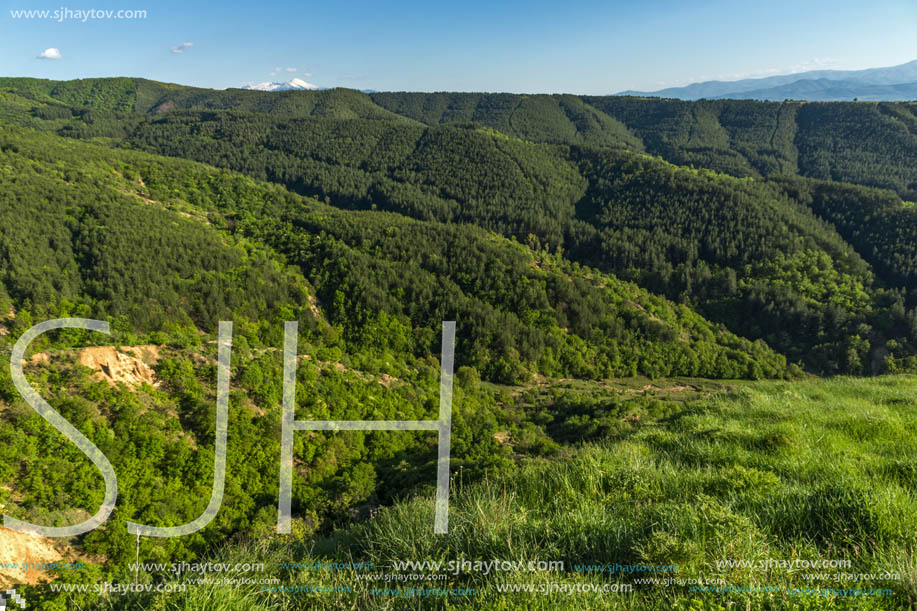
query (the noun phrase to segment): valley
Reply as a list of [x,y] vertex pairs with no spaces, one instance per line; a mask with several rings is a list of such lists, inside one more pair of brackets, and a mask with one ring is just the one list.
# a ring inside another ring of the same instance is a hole
[[[213,90],[133,78],[62,81],[0,77],[0,357],[31,327],[52,318],[108,320],[111,336],[71,328],[40,336],[26,356],[25,376],[45,400],[108,456],[118,476],[118,505],[103,528],[26,553],[2,530],[0,563],[80,559],[81,567],[0,576],[39,608],[280,609],[310,608],[669,609],[902,609],[917,605],[915,426],[917,408],[917,116],[914,103],[819,103],[514,94]],[[0,504],[10,517],[60,527],[97,511],[105,485],[92,463],[22,400],[6,366],[0,368]],[[456,320],[450,532],[432,535],[437,438],[428,431],[303,431],[294,437],[293,533],[277,535],[284,322],[300,326],[295,418],[314,420],[435,420],[439,413],[441,323]],[[132,537],[125,524],[182,525],[202,514],[212,486],[216,432],[217,324],[233,321],[226,487],[222,508],[209,526],[185,538]],[[137,570],[137,560],[150,566],[184,562],[263,563],[273,582],[202,580],[163,569]],[[437,573],[398,565],[463,560],[563,563],[564,570]],[[630,572],[582,567],[679,565],[664,583]],[[820,563],[846,561],[843,571],[760,569],[770,561]],[[150,584],[150,591],[98,595],[77,585]],[[404,594],[405,587],[474,590],[475,594]],[[313,570],[322,563],[373,564],[373,570]]]

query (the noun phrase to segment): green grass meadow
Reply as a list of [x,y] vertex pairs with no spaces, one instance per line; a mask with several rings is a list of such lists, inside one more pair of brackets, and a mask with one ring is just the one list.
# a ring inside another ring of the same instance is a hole
[[[433,492],[384,509],[366,521],[324,537],[288,536],[232,544],[214,561],[266,563],[265,575],[279,576],[282,586],[353,588],[348,592],[270,592],[261,585],[191,585],[184,594],[114,596],[100,601],[103,608],[243,610],[252,609],[678,609],[707,610],[782,609],[910,609],[917,600],[917,377],[888,376],[870,379],[841,378],[780,382],[739,383],[695,403],[677,414],[610,438],[566,449],[558,457],[525,459],[509,472],[470,483],[454,472],[449,535],[433,536]],[[391,573],[392,561],[466,560],[564,561],[563,572],[492,571],[487,575],[464,571],[435,582],[382,583],[357,579],[353,570],[282,569],[282,562],[373,562],[373,573]],[[717,560],[790,561],[850,560],[848,568],[717,568]],[[678,565],[677,572],[631,574],[575,571],[575,565]],[[627,584],[631,592],[541,593],[538,588],[545,584]],[[475,595],[413,596],[373,593],[374,588],[474,588]],[[697,591],[694,580],[731,587],[731,591]],[[638,583],[647,577],[669,578],[669,585]],[[514,584],[537,591],[504,592]],[[737,591],[741,587],[768,587],[770,591]]]

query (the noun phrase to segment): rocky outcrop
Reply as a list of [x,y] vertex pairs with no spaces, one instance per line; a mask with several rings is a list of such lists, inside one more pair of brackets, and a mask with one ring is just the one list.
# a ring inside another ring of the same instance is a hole
[[[154,387],[158,387],[160,383],[156,378],[154,370],[142,360],[124,353],[111,346],[86,348],[80,351],[79,360],[80,364],[95,370],[94,377],[107,382],[113,386],[120,382],[135,388],[147,384]],[[133,347],[131,351],[139,349],[139,347]],[[124,346],[121,350],[128,350]]]
[[[85,348],[77,351],[67,351],[57,354],[55,358],[71,358],[76,357],[79,364],[94,370],[94,378],[114,386],[119,383],[123,383],[132,388],[138,388],[144,384],[157,388],[161,385],[151,366],[158,362],[160,347],[153,345],[141,346],[106,346]],[[24,364],[38,365],[51,363],[52,354],[48,353],[35,353]]]

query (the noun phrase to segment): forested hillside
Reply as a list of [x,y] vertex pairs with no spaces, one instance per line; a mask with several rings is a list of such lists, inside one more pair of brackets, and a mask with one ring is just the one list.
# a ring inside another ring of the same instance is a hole
[[[471,227],[417,222],[381,212],[348,213],[236,174],[221,172],[193,163],[116,150],[9,128],[0,132],[0,146],[8,176],[2,187],[3,295],[22,315],[31,306],[47,317],[79,303],[96,317],[119,316],[137,333],[152,332],[172,324],[212,332],[220,317],[242,316],[260,329],[292,312],[308,327],[316,327],[305,296],[311,291],[322,302],[334,337],[348,345],[405,351],[419,356],[435,354],[434,340],[441,320],[462,318],[466,321],[460,336],[468,342],[465,358],[487,377],[515,381],[529,372],[596,377],[634,373],[738,377],[782,374],[783,366],[773,353],[716,329],[685,308],[664,302],[631,285]],[[723,344],[762,357],[758,362],[736,353],[740,369],[715,373],[717,334]],[[682,361],[680,357],[667,358],[661,344],[696,354],[688,360],[698,364],[681,371],[661,363]],[[258,336],[276,338],[277,328]]]
[[[821,221],[838,222],[817,202],[769,181],[737,179],[711,172],[685,169],[639,154],[598,147],[573,147],[532,143],[468,124],[427,128],[386,121],[297,119],[279,120],[263,114],[178,112],[136,123],[124,145],[172,156],[187,157],[283,184],[291,190],[349,209],[383,209],[420,219],[449,223],[471,223],[612,273],[691,306],[743,336],[763,340],[793,360],[819,373],[871,373],[908,365],[915,348],[917,294],[909,293],[909,272],[917,259],[907,235],[885,234],[879,251]],[[866,208],[889,197],[905,229],[917,212],[890,193],[859,188]],[[860,209],[859,223],[872,217]],[[848,187],[833,182],[840,194]]]
[[894,189],[906,199],[917,199],[917,102],[812,103],[796,102],[759,102],[748,100],[703,100],[695,102],[650,98],[541,95],[373,93],[372,100],[386,108],[431,125],[470,120],[527,140],[568,144],[591,144],[648,152],[676,164],[703,167],[738,176],[767,176],[775,174],[795,174]]
[[[294,192],[348,210],[385,210],[428,222],[472,224],[621,277],[689,306],[741,336],[761,340],[814,373],[874,373],[912,368],[917,350],[917,294],[913,282],[917,259],[913,244],[917,210],[895,193],[848,185],[841,180],[883,185],[909,197],[915,172],[909,167],[915,120],[912,105],[770,103],[724,100],[692,102],[617,97],[523,96],[504,94],[367,94],[341,89],[313,92],[209,91],[128,79],[53,82],[6,78],[9,121],[76,138],[105,138],[118,146],[200,161],[280,184]],[[714,168],[719,174],[682,168],[677,165]],[[644,149],[676,164],[641,156]],[[828,182],[800,178],[796,172],[833,180]]]
[[496,129],[502,133],[535,142],[600,146],[647,152],[679,165],[695,165],[738,176],[798,175],[893,189],[906,199],[917,200],[917,102],[759,102],[751,100],[703,100],[692,102],[671,99],[604,96],[382,92],[369,94],[343,89],[312,91],[263,92],[233,89],[218,91],[132,78],[86,79],[65,82],[22,78],[0,78],[0,92],[14,93],[34,104],[119,113],[159,114],[175,110],[228,110],[269,113],[273,116],[383,119],[419,122],[428,125],[471,123]]

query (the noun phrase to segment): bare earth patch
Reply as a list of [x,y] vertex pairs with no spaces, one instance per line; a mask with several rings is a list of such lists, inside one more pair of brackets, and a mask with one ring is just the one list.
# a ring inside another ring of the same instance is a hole
[[[122,346],[118,348],[112,346],[90,347],[77,351],[65,351],[56,356],[68,355],[72,359],[75,352],[79,363],[95,371],[94,378],[114,386],[121,381],[132,388],[138,388],[144,384],[157,388],[161,385],[152,368],[160,359],[160,347],[153,345],[142,345],[140,346]],[[52,355],[49,353],[40,352],[34,354],[22,364],[41,365],[50,365]]]
[[0,526],[0,585],[5,586],[16,584],[26,584],[33,585],[50,579],[46,573],[38,568],[19,569],[3,568],[15,564],[33,563],[32,564],[59,562],[63,556],[52,543],[52,539],[13,531]]
[[80,353],[79,363],[96,371],[95,378],[107,382],[113,386],[120,382],[132,387],[138,387],[144,384],[148,384],[154,388],[160,385],[152,368],[143,361],[119,351],[111,346],[84,348]]

